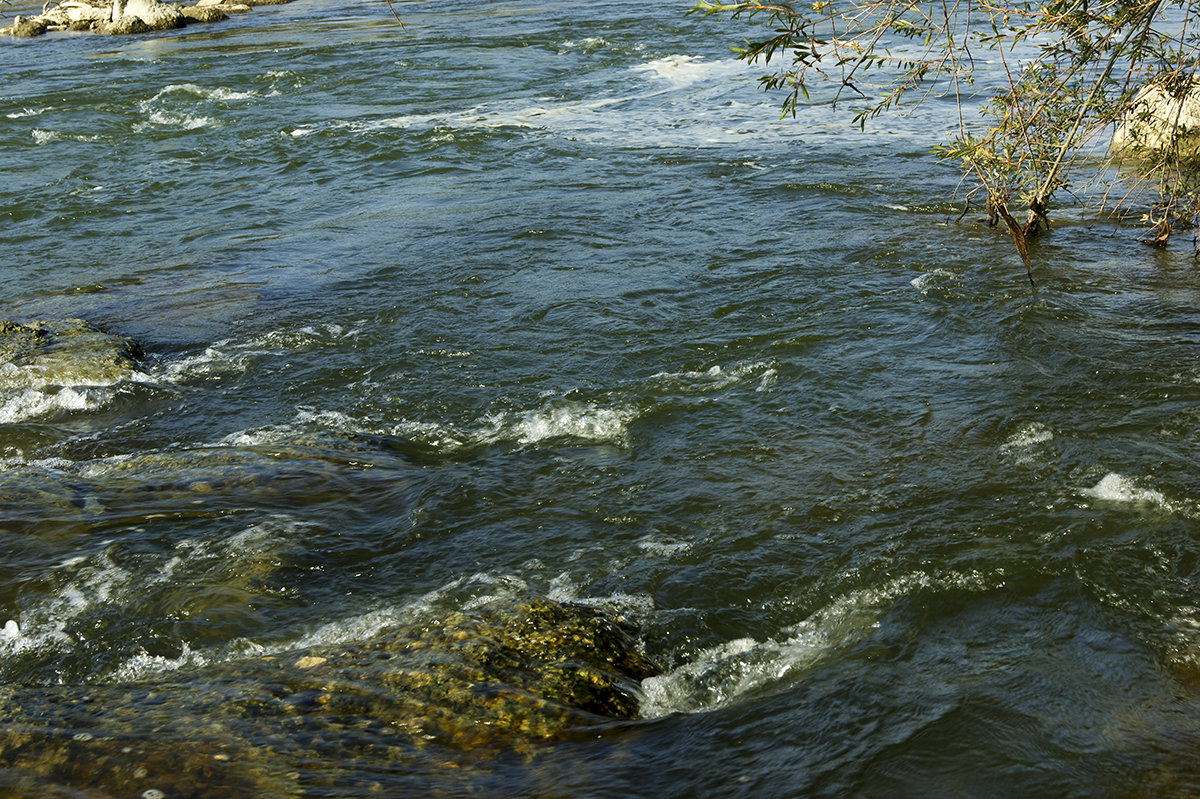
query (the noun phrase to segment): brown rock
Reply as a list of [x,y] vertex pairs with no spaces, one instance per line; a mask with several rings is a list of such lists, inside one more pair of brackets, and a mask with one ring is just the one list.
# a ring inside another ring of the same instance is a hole
[[183,16],[190,22],[196,22],[209,23],[221,21],[228,19],[228,15],[218,5],[212,5],[208,6],[199,6],[185,7],[181,9]]

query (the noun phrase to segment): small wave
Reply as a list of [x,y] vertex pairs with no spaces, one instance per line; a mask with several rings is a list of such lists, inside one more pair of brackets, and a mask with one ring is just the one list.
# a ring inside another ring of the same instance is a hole
[[7,113],[6,118],[15,119],[38,116],[46,112],[49,108],[24,108],[19,111]]
[[163,363],[157,372],[156,377],[163,382],[170,383],[186,382],[187,380],[232,372],[239,373],[246,371],[249,367],[250,362],[255,356],[269,354],[265,351],[260,351],[236,347],[228,340],[214,343],[198,354],[174,359]]
[[74,466],[75,462],[67,459],[58,457],[34,459],[26,459],[23,454],[11,455],[0,459],[0,472],[21,468],[28,468],[52,471],[63,471]]
[[55,140],[66,140],[80,142],[90,142],[99,141],[100,137],[96,135],[72,134],[64,133],[57,131],[49,131],[36,128],[30,131],[36,145],[42,145]]
[[480,443],[496,443],[511,440],[523,445],[534,444],[551,439],[566,438],[598,442],[608,442],[623,446],[628,445],[628,424],[637,416],[633,411],[601,407],[588,403],[563,401],[530,411],[496,414],[486,418],[484,428],[475,436]]
[[222,87],[208,88],[190,83],[184,84],[172,84],[165,87],[148,100],[142,102],[141,107],[145,110],[149,104],[167,97],[183,95],[203,100],[234,101],[255,99],[259,96],[257,92],[251,91],[238,91]]
[[955,278],[954,273],[945,269],[937,268],[919,275],[910,281],[910,285],[924,296],[928,296],[930,291]]
[[501,412],[484,416],[475,426],[461,427],[442,423],[413,420],[382,423],[336,411],[300,408],[292,422],[242,431],[227,436],[221,443],[251,444],[280,442],[294,436],[297,432],[330,429],[351,434],[400,436],[445,451],[452,451],[466,447],[495,445],[510,442],[525,446],[561,439],[570,439],[627,446],[629,437],[628,426],[638,415],[632,409],[611,408],[583,402],[556,400],[533,410]]
[[172,384],[205,377],[244,373],[251,367],[254,361],[262,357],[288,355],[293,353],[310,351],[359,336],[359,328],[330,323],[322,325],[305,326],[292,330],[274,330],[243,341],[224,339],[210,344],[201,352],[164,361],[154,370],[152,379]]
[[156,674],[188,668],[199,668],[211,663],[212,659],[198,652],[193,651],[187,642],[183,642],[180,655],[174,658],[160,655],[151,655],[145,652],[139,652],[116,667],[109,679],[115,682],[132,682]]
[[148,374],[134,369],[100,377],[82,370],[62,369],[55,363],[35,363],[22,366],[9,362],[0,365],[0,424],[11,424],[65,412],[93,411],[108,405],[120,392],[120,385],[136,382],[150,382],[154,379]]
[[778,375],[775,363],[763,361],[731,365],[727,368],[717,364],[704,371],[660,372],[653,375],[651,379],[661,381],[689,393],[704,393],[722,390],[747,381],[758,381],[756,392],[767,392],[776,382]]
[[192,130],[213,126],[219,121],[214,118],[206,116],[195,116],[184,114],[174,114],[159,110],[149,112],[146,122],[134,126],[134,131],[143,131],[153,127]]
[[29,388],[23,390],[0,403],[0,424],[9,424],[21,422],[62,412],[93,411],[105,405],[112,396],[111,392],[65,387],[54,391],[46,391]]
[[559,54],[563,54],[574,51],[589,53],[594,52],[608,46],[609,42],[604,38],[600,36],[595,36],[591,37],[587,37],[577,41],[573,40],[565,40],[559,43],[558,50]]
[[1052,430],[1044,424],[1039,422],[1033,422],[1024,426],[1005,441],[1001,446],[1001,451],[1009,451],[1026,448],[1053,440],[1054,436]]
[[678,540],[673,538],[658,536],[650,536],[635,542],[638,548],[649,555],[669,559],[684,554],[692,548],[692,542]]
[[1105,501],[1114,502],[1147,504],[1168,510],[1172,508],[1161,492],[1155,490],[1142,488],[1129,479],[1117,473],[1108,473],[1096,485],[1083,491],[1084,495]]
[[133,127],[138,131],[150,128],[167,128],[185,130],[195,130],[216,125],[220,120],[208,114],[195,112],[197,104],[228,103],[250,100],[260,96],[255,91],[239,91],[222,87],[208,88],[193,84],[169,84],[150,98],[139,103],[139,110],[146,115],[146,120]]
[[951,573],[940,576],[919,572],[896,578],[879,587],[860,589],[835,599],[800,623],[783,629],[779,636],[760,641],[748,637],[731,640],[691,653],[685,663],[666,673],[643,681],[642,716],[653,718],[677,712],[701,712],[713,710],[757,691],[787,684],[832,653],[853,643],[877,626],[881,617],[898,600],[919,591],[940,591],[952,589],[988,590],[1004,579],[999,571],[993,576],[977,572]]
[[1054,438],[1053,431],[1043,423],[1033,422],[1023,426],[1004,441],[999,448],[1001,454],[1015,458],[1020,463],[1029,463],[1033,461],[1037,446],[1051,442]]
[[669,83],[674,87],[680,87],[711,79],[721,79],[740,74],[748,74],[749,68],[744,62],[730,59],[711,61],[707,61],[698,56],[676,54],[650,61],[632,68],[635,72],[648,73]]
[[565,572],[560,574],[551,581],[549,589],[546,593],[547,598],[557,601],[581,604],[601,609],[619,618],[627,615],[648,616],[655,610],[655,602],[651,595],[642,593],[632,594],[621,592],[598,596],[586,594],[574,580],[570,573]]
[[[69,652],[79,647],[87,638],[78,634],[78,628],[89,626],[91,617],[124,607],[155,606],[176,593],[180,585],[194,586],[199,594],[206,585],[233,585],[249,592],[261,581],[269,581],[290,541],[310,529],[310,524],[284,515],[278,515],[220,539],[186,539],[165,552],[128,555],[117,541],[105,541],[95,554],[71,558],[59,564],[46,581],[55,586],[47,595],[23,608],[19,619],[8,620],[0,634],[0,663],[28,652]],[[118,677],[129,678],[213,659],[214,653],[189,653],[183,641],[184,653],[178,658],[156,657],[138,651],[117,667]],[[80,467],[81,474],[89,467],[103,468],[102,464],[85,464]],[[131,617],[144,615],[144,611],[133,611]]]

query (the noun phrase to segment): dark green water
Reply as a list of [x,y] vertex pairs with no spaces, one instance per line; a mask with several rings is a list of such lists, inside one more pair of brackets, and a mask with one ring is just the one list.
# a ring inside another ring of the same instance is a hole
[[[1006,237],[956,215],[956,175],[926,155],[955,118],[936,104],[858,134],[825,107],[786,121],[726,48],[741,32],[683,15],[687,4],[524,2],[403,3],[401,31],[382,3],[303,0],[172,35],[115,39],[73,35],[0,43],[0,318],[79,317],[141,341],[152,357],[142,373],[112,385],[58,386],[0,370],[0,623],[0,680],[12,684],[89,686],[175,672],[203,681],[206,668],[250,654],[368,637],[494,596],[543,596],[595,605],[633,618],[667,673],[643,683],[642,721],[459,771],[435,763],[404,769],[373,761],[294,765],[312,795],[773,796],[1173,796],[1200,793],[1200,470],[1200,277],[1185,244],[1163,254],[1072,208],[1036,252],[1039,286],[1032,291]],[[262,452],[333,433],[391,436],[388,453],[255,467]],[[321,769],[343,767],[357,776],[325,789]]]

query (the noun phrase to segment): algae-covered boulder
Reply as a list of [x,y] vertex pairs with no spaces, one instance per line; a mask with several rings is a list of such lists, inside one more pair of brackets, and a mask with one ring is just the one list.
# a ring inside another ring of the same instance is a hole
[[249,797],[292,795],[339,779],[320,764],[352,761],[359,772],[390,771],[431,753],[510,751],[586,729],[592,732],[637,714],[639,681],[656,671],[622,623],[592,608],[537,598],[501,601],[453,613],[417,629],[396,631],[367,642],[309,649],[221,664],[206,670],[123,685],[11,687],[0,690],[0,771],[29,791],[41,787],[83,788],[130,796]]
[[85,385],[108,385],[132,376],[144,354],[140,346],[131,339],[105,333],[81,319],[65,319],[22,324],[0,320],[0,389],[29,387]]

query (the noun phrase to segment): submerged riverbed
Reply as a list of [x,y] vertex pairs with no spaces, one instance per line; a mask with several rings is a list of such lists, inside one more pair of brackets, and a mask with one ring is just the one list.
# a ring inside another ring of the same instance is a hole
[[[928,155],[955,119],[936,103],[858,131],[824,106],[786,120],[727,49],[744,31],[683,15],[688,4],[538,2],[398,4],[405,31],[379,2],[301,0],[170,35],[0,42],[0,220],[4,233],[0,319],[79,318],[140,343],[148,358],[124,378],[59,386],[9,367],[0,382],[0,682],[25,692],[170,680],[200,686],[242,659],[312,647],[354,645],[496,599],[576,601],[628,619],[662,673],[641,681],[638,719],[532,745],[392,761],[370,741],[304,740],[306,756],[263,760],[281,795],[776,796],[1174,796],[1200,792],[1200,468],[1200,276],[1187,246],[1157,252],[1104,219],[1070,208],[1036,251],[1038,288],[1031,289],[1007,236],[958,215],[955,174]],[[188,735],[154,742],[188,753]]]

